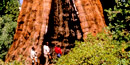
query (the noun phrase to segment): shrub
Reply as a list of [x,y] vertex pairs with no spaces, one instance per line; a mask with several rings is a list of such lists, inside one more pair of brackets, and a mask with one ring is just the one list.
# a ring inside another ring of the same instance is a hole
[[130,27],[129,29],[130,25],[130,21],[129,23],[130,19],[130,0],[115,0],[116,4],[114,7],[115,8],[109,8],[108,10],[104,10],[107,12],[108,18],[110,22],[109,27],[111,31],[111,33],[113,37],[113,39],[117,40],[122,43],[122,42],[126,41],[124,42],[128,42],[130,39],[130,32],[129,34],[130,30]]
[[99,34],[95,37],[94,37],[90,35],[89,34],[85,42],[80,42],[76,41],[75,44],[75,46],[69,54],[65,55],[58,59],[57,63],[55,64],[60,65],[87,65],[91,64],[98,65],[122,65],[120,64],[126,65],[130,64],[130,52],[124,50],[129,46],[124,43],[121,44],[123,45],[118,46],[120,45],[117,45],[115,44],[119,42],[116,41],[111,39],[113,38],[108,35],[103,33],[101,33]]
[[24,62],[20,62],[16,61],[17,60],[7,63],[6,63],[0,59],[0,65],[25,65]]

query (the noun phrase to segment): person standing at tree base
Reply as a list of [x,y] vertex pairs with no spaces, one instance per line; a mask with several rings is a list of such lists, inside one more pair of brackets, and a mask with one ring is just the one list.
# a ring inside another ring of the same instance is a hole
[[48,61],[50,57],[50,49],[48,45],[50,44],[47,42],[46,43],[43,47],[45,60],[45,65],[49,65],[49,61]]
[[32,65],[37,65],[38,64],[37,59],[37,52],[36,54],[35,49],[36,48],[32,47],[30,56],[32,60]]
[[56,53],[58,58],[60,58],[62,54],[62,52],[60,46],[61,45],[57,45],[55,48],[55,53]]

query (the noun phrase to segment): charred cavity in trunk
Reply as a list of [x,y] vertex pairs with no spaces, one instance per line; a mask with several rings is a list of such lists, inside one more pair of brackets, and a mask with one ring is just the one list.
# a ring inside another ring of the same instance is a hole
[[82,35],[83,35],[82,31],[81,30],[80,23],[79,19],[77,15],[77,10],[76,12],[75,7],[73,1],[67,0],[53,0],[50,14],[49,19],[48,27],[48,31],[45,35],[44,38],[44,42],[49,41],[50,43],[49,47],[50,46],[53,50],[56,44],[57,45],[61,45],[62,48],[65,55],[67,53],[69,49],[74,47],[74,44],[75,40],[83,41]]

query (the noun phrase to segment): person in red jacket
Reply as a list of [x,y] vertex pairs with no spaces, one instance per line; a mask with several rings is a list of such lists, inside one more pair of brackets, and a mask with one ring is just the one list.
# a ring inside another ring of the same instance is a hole
[[61,45],[57,45],[55,48],[55,53],[56,53],[58,58],[61,56],[62,52],[60,46]]

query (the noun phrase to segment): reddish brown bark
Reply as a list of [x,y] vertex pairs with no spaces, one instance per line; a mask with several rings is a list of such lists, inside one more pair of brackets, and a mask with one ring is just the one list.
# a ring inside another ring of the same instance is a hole
[[83,39],[86,39],[88,33],[90,32],[94,35],[98,34],[97,33],[102,31],[102,30],[106,25],[105,24],[103,12],[102,6],[100,2],[100,0],[76,0],[75,2],[79,15],[77,16],[79,16],[81,28],[83,32]]
[[[24,0],[23,2],[22,9],[18,18],[18,22],[16,32],[14,36],[14,41],[11,47],[8,52],[7,56],[6,57],[6,62],[13,60],[17,60],[19,61],[23,59],[26,60],[26,64],[29,63],[29,64],[31,63],[30,54],[30,50],[33,45],[35,47],[37,52],[38,52],[38,59],[41,55],[41,48],[44,37],[43,37],[45,33],[45,26],[48,25],[49,15],[51,7],[51,0]],[[21,54],[21,58],[20,56]]]
[[[52,50],[52,56],[54,56],[54,49],[53,51],[54,46],[58,44],[62,46],[62,48],[63,54],[74,45],[75,44],[73,44],[75,40],[81,40],[86,38],[88,33],[90,32],[94,35],[95,35],[99,32],[106,26],[105,23],[103,14],[103,10],[101,5],[100,0],[24,0],[23,2],[22,9],[18,18],[18,22],[16,32],[14,36],[14,41],[6,56],[6,62],[8,62],[12,60],[16,60],[20,61],[24,59],[25,61],[26,59],[26,65],[27,63],[30,65],[31,63],[30,54],[30,50],[33,45],[35,47],[38,54],[38,62],[40,65],[40,58],[42,55],[42,43],[48,41],[50,42],[50,47]],[[46,25],[48,27],[48,31],[49,32],[45,33],[46,29]]]

